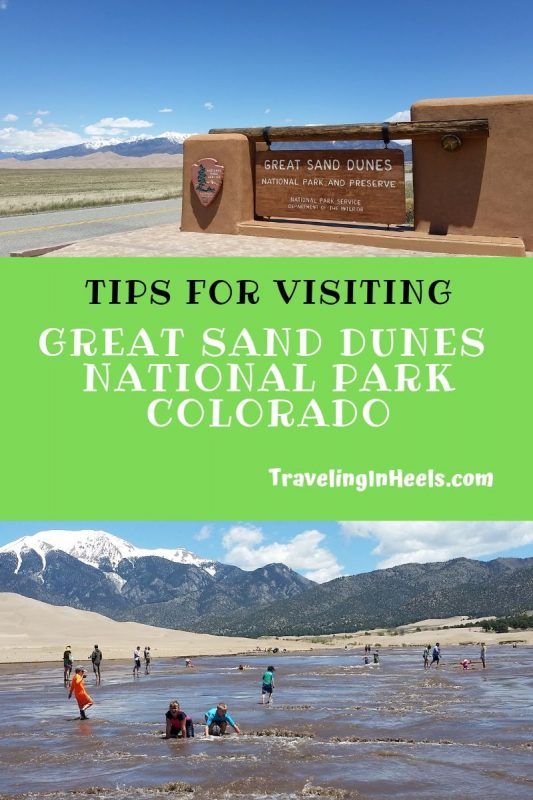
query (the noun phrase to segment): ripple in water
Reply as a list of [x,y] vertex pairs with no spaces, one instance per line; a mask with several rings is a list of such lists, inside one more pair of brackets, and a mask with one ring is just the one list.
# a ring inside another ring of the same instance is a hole
[[[532,745],[533,713],[530,702],[533,679],[533,648],[491,648],[488,670],[462,673],[457,666],[462,657],[477,657],[467,647],[446,650],[447,668],[424,674],[419,652],[406,648],[382,651],[379,669],[362,668],[361,654],[353,651],[314,655],[268,654],[267,659],[277,668],[273,707],[260,705],[260,677],[267,664],[263,655],[246,657],[253,669],[238,673],[239,657],[195,659],[195,672],[177,672],[169,661],[154,662],[153,674],[133,683],[129,663],[108,664],[100,687],[88,686],[96,704],[87,723],[74,719],[75,707],[68,702],[55,670],[37,665],[11,666],[2,688],[33,686],[39,699],[37,709],[28,702],[27,691],[0,691],[0,765],[3,797],[29,800],[137,800],[251,798],[255,800],[353,800],[434,800],[436,786],[450,800],[469,798],[531,800],[533,784]],[[206,739],[202,735],[203,712],[223,699],[245,734]],[[176,697],[195,722],[197,737],[183,741],[161,740],[168,701]]]

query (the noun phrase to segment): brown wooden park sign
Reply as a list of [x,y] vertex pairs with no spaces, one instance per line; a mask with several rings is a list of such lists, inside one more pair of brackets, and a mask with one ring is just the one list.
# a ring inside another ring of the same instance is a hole
[[260,151],[256,153],[255,174],[255,211],[258,216],[273,218],[296,218],[353,223],[370,222],[392,224],[404,224],[406,216],[404,165],[403,150],[391,149],[368,150],[312,150]]
[[[262,236],[445,253],[488,255],[525,255],[533,244],[533,95],[423,100],[412,105],[410,122],[220,129],[189,137],[184,144],[184,186],[181,226],[182,231]],[[412,140],[413,225],[406,224],[404,152],[389,142]],[[326,149],[319,142],[352,142],[364,142],[364,146]],[[300,141],[309,149],[297,148]]]

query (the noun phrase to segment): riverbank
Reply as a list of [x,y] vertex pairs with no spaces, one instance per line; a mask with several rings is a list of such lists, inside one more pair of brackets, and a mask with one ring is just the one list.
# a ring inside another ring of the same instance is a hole
[[276,648],[281,652],[297,652],[362,648],[366,644],[376,647],[423,647],[438,640],[444,646],[478,645],[483,640],[490,646],[511,642],[533,645],[533,631],[514,631],[504,634],[486,633],[480,628],[443,627],[459,624],[467,618],[457,617],[446,620],[426,620],[391,631],[379,630],[330,636],[304,637],[274,637],[255,639],[217,636],[156,627],[132,622],[118,622],[97,613],[61,606],[54,606],[12,593],[0,593],[0,663],[56,662],[61,659],[66,644],[71,645],[75,661],[85,662],[95,643],[99,644],[107,660],[130,658],[134,647],[150,645],[154,659],[160,658],[251,654]]

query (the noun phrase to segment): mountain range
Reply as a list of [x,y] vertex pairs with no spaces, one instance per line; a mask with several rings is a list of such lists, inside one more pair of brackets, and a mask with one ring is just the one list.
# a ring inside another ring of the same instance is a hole
[[184,549],[143,549],[104,531],[46,531],[21,538],[0,548],[0,591],[15,593],[56,605],[67,605],[104,614],[114,619],[144,622],[153,619],[158,626],[193,630],[198,621],[208,614],[223,614],[268,604],[281,597],[288,599],[314,584],[282,564],[271,564],[252,571],[244,571],[235,566],[202,558]]
[[533,610],[533,558],[501,558],[486,562],[463,558],[457,558],[449,561],[423,564],[413,563],[351,576],[341,577],[320,585],[315,585],[300,595],[287,600],[281,599],[266,607],[224,617],[211,615],[200,620],[195,630],[232,635],[260,636],[267,632],[271,635],[305,635],[328,634],[384,627],[391,628],[429,618],[443,618],[464,615],[471,617],[497,616]]
[[20,161],[38,159],[59,159],[70,156],[75,157],[86,156],[96,152],[107,153],[115,153],[123,156],[140,157],[148,155],[165,153],[170,154],[183,154],[183,141],[192,134],[175,132],[166,132],[156,136],[142,135],[130,137],[124,140],[118,139],[96,139],[80,144],[50,150],[35,152],[14,152],[0,151],[0,159],[9,158],[14,158]]
[[315,635],[407,624],[423,618],[441,618],[459,615],[477,617],[518,613],[533,609],[533,558],[501,558],[486,562],[462,558],[430,564],[408,564],[340,578],[318,585],[282,564],[270,564],[250,572],[196,555],[185,549],[143,549],[104,531],[47,531],[21,538],[0,548],[0,592],[12,592],[55,605],[65,605],[98,612],[117,620],[128,620],[164,627],[235,636],[288,635]]
[[[96,153],[112,153],[127,157],[140,157],[158,154],[169,154],[174,155],[183,153],[183,141],[192,134],[175,132],[166,132],[156,136],[144,135],[135,136],[124,140],[116,139],[97,139],[80,144],[56,149],[38,152],[14,152],[0,151],[0,160],[9,158],[21,161],[28,161],[37,159],[50,160],[62,159],[68,157],[84,157]],[[273,145],[273,150],[286,149],[355,149],[378,148],[383,147],[383,143],[378,141],[368,142],[361,141],[343,142],[308,142],[299,142],[277,143]],[[412,151],[410,143],[391,142],[390,146],[404,151],[406,161],[412,161]]]

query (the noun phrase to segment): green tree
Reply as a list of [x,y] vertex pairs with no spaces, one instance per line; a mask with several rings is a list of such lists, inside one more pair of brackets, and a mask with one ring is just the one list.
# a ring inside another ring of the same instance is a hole
[[506,620],[496,620],[494,626],[494,631],[497,633],[507,633],[509,630],[509,628],[505,621]]
[[200,191],[207,191],[206,170],[204,165],[200,165],[198,173],[197,184],[196,188]]

